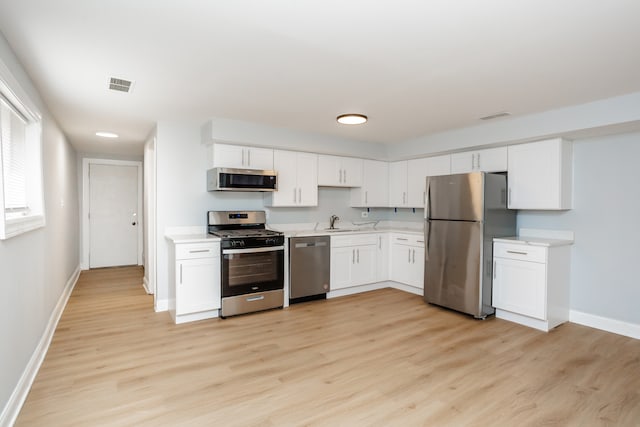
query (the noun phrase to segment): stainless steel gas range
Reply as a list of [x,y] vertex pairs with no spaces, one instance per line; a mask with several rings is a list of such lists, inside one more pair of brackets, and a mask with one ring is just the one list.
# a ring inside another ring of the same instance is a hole
[[221,238],[221,263],[222,303],[221,316],[224,317],[281,307],[284,303],[284,237],[283,233],[265,229],[266,216],[264,211],[208,211],[208,232]]

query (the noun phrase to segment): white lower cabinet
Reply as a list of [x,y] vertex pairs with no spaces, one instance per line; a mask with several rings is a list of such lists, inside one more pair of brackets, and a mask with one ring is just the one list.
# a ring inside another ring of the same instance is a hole
[[496,309],[496,317],[517,322],[540,330],[547,331],[569,320],[569,279],[570,245],[548,246],[532,245],[524,243],[507,243],[503,241],[494,241],[493,292],[493,304]]
[[179,323],[216,317],[221,306],[220,257],[220,242],[204,242],[200,243],[176,243],[171,247],[174,260],[172,264],[173,270],[171,287],[173,291],[170,296],[170,312],[175,322]]
[[391,245],[390,280],[408,285],[423,290],[424,274],[424,239],[420,236],[412,234],[407,234],[391,233]]
[[373,234],[364,234],[359,235],[339,236],[331,236],[331,290],[333,291],[350,287],[377,282],[377,272],[376,268],[378,252],[378,242],[377,235]]

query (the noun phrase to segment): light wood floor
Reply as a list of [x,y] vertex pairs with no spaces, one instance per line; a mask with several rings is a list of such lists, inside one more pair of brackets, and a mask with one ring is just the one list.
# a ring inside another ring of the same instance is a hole
[[153,313],[151,297],[142,292],[140,268],[120,268],[83,272],[64,312],[44,362],[16,424],[44,426],[157,426],[172,425],[205,426],[421,426],[519,426],[523,425],[640,426],[640,341],[568,323],[547,334],[494,318],[482,321],[424,304],[420,297],[390,289],[237,317],[174,325],[168,313]]

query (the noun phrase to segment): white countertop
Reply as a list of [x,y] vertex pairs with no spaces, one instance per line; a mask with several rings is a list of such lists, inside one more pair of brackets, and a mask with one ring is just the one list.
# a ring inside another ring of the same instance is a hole
[[360,234],[383,233],[389,232],[404,233],[419,235],[423,235],[423,231],[410,228],[391,227],[361,228],[356,229],[338,227],[337,230],[345,230],[343,231],[333,231],[322,229],[312,230],[314,229],[288,230],[278,230],[277,227],[271,227],[271,229],[284,232],[286,237],[326,236],[336,236]]
[[536,246],[543,246],[548,247],[559,246],[572,245],[574,240],[545,238],[530,236],[512,236],[508,237],[494,238],[493,241],[498,242],[518,244],[522,244]]
[[165,238],[171,241],[175,244],[184,243],[191,243],[214,242],[219,242],[221,239],[218,237],[203,232],[203,233],[176,234],[165,235]]

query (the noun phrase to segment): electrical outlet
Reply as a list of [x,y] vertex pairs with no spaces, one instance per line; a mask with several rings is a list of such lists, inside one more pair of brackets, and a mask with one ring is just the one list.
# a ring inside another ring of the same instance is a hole
[[362,211],[361,213],[361,217],[364,218],[368,218],[369,214],[369,212],[367,211]]

